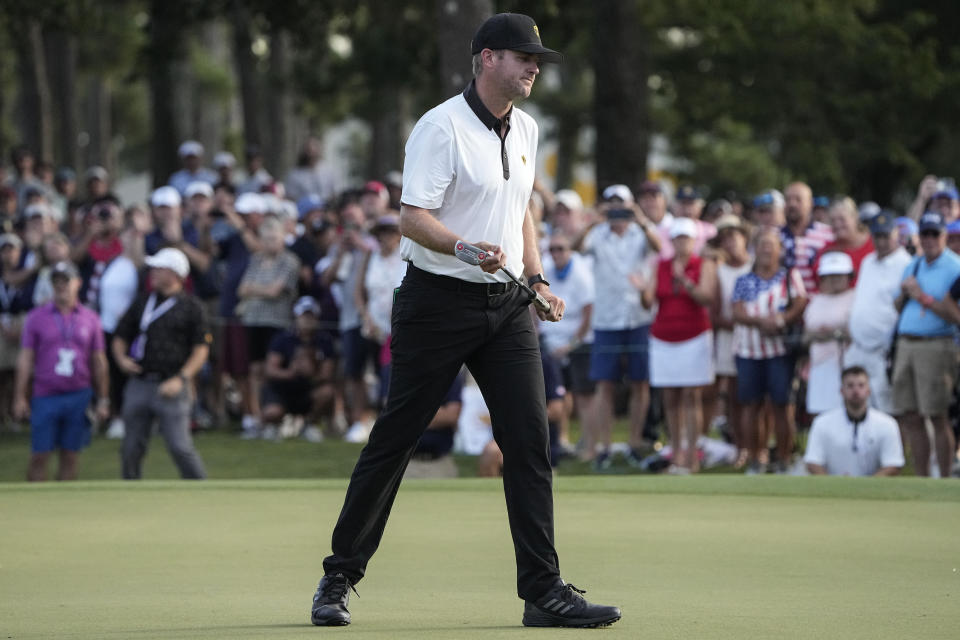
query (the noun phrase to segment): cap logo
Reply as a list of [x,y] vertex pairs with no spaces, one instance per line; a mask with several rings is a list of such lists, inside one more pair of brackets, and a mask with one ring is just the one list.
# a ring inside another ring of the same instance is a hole
[[539,30],[537,25],[535,23],[533,26],[533,30],[537,37],[537,38],[541,38]]

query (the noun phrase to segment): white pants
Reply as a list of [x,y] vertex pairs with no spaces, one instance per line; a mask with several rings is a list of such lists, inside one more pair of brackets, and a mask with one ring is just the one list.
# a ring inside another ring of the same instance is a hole
[[888,414],[893,414],[891,391],[886,371],[886,364],[887,348],[869,350],[853,342],[848,348],[844,356],[844,366],[849,367],[857,365],[863,367],[869,375],[871,391],[870,405]]

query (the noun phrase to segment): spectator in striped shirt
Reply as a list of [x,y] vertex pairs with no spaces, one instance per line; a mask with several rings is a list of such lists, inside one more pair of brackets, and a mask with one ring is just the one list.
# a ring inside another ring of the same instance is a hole
[[759,231],[755,239],[755,263],[752,270],[736,280],[733,296],[734,340],[737,370],[737,394],[741,407],[741,431],[749,462],[748,473],[764,473],[769,462],[766,449],[766,435],[758,430],[759,412],[765,399],[768,395],[772,406],[777,438],[778,460],[782,463],[789,458],[793,445],[793,429],[788,410],[789,398],[794,368],[793,358],[788,352],[783,336],[785,328],[799,321],[807,302],[806,292],[799,272],[780,267],[782,249],[779,229],[768,227]]
[[812,191],[809,186],[801,182],[794,182],[785,189],[785,207],[786,225],[781,228],[781,239],[783,246],[783,266],[788,269],[797,269],[809,294],[817,291],[814,266],[815,259],[827,244],[834,240],[834,233],[828,225],[814,220],[812,215],[813,205]]

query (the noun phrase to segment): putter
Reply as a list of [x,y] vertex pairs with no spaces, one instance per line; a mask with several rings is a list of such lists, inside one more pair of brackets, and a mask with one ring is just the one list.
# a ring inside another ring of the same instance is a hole
[[[478,247],[469,244],[462,241],[458,241],[455,246],[455,254],[458,259],[468,264],[478,266],[487,256],[486,252]],[[545,313],[549,313],[551,307],[549,303],[539,294],[519,279],[509,270],[505,267],[499,268],[527,294],[537,308]]]

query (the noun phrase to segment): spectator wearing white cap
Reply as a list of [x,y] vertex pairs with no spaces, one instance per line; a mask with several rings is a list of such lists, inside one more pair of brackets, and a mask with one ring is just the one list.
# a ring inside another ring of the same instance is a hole
[[198,181],[205,182],[211,185],[215,184],[219,178],[217,173],[201,165],[204,152],[204,146],[195,140],[186,140],[179,146],[178,153],[183,168],[171,175],[168,184],[176,189],[181,196],[185,195],[187,186],[191,183]]
[[902,274],[911,260],[909,253],[899,243],[899,234],[895,213],[883,211],[871,219],[869,224],[875,251],[863,260],[856,286],[853,305],[850,314],[849,330],[851,342],[844,356],[844,363],[847,367],[858,365],[865,369],[870,379],[870,404],[886,413],[894,412],[887,372],[887,359],[899,314],[893,303],[900,292],[900,282]]
[[585,226],[583,201],[578,193],[571,189],[562,189],[555,194],[553,207],[550,217],[550,222],[554,231],[562,233],[571,238],[576,238],[581,234]]
[[[293,305],[294,327],[276,334],[268,345],[265,369],[266,380],[262,393],[263,421],[265,425],[263,435],[267,440],[276,435],[289,436],[301,431],[305,439],[316,442],[323,438],[317,425],[321,418],[330,416],[333,406],[336,358],[333,337],[330,332],[319,327],[320,307],[312,297],[302,297]],[[274,429],[282,420],[286,428]]]
[[322,162],[322,143],[320,139],[314,136],[309,136],[305,142],[298,157],[296,166],[289,172],[284,183],[287,190],[287,196],[295,201],[306,195],[314,193],[330,201],[339,191],[339,185],[335,173]]
[[844,252],[832,251],[821,255],[818,265],[819,292],[811,296],[810,302],[804,312],[805,337],[810,343],[810,366],[807,386],[806,409],[813,416],[840,406],[842,402],[840,391],[840,374],[843,369],[843,353],[849,341],[849,321],[856,291],[851,286],[854,268],[851,258]]
[[656,226],[659,236],[664,239],[661,243],[661,257],[667,258],[672,250],[672,245],[669,241],[669,230],[674,218],[672,214],[668,211],[666,195],[662,186],[658,181],[648,180],[641,184],[637,198],[637,202],[648,219]]
[[234,155],[228,151],[219,151],[214,155],[212,163],[213,167],[217,174],[218,178],[216,184],[234,184],[234,178],[233,174],[236,163],[236,159]]
[[110,185],[109,174],[105,168],[101,166],[95,165],[88,168],[84,174],[85,180],[87,204],[92,203],[108,195],[110,191]]
[[139,479],[142,475],[142,464],[155,423],[182,477],[186,479],[201,479],[207,476],[202,461],[193,444],[189,424],[194,395],[192,382],[206,361],[212,337],[202,307],[198,300],[184,290],[183,284],[190,271],[190,264],[185,254],[174,248],[165,248],[145,259],[150,270],[151,292],[141,294],[120,320],[111,345],[116,363],[130,378],[124,391],[123,416],[125,431],[121,452],[123,479]]
[[241,391],[244,410],[242,425],[245,437],[258,437],[260,425],[253,413],[253,393],[260,393],[249,386],[249,365],[246,330],[235,311],[239,301],[237,290],[247,268],[252,254],[260,248],[258,231],[266,212],[266,204],[259,193],[244,193],[237,198],[234,211],[226,210],[227,220],[233,228],[232,232],[215,245],[217,258],[224,264],[224,272],[219,301],[219,318],[223,325],[220,361],[223,372],[234,379]]
[[664,403],[673,451],[672,473],[696,472],[699,467],[697,444],[703,428],[701,388],[714,383],[713,350],[713,335],[708,309],[714,305],[717,289],[716,264],[712,259],[703,259],[693,251],[698,231],[697,222],[694,218],[677,216],[674,221],[670,233],[674,248],[673,258],[659,260],[656,275],[643,290],[642,303],[649,310],[656,302],[658,306],[650,331],[650,385],[664,390]]
[[[631,446],[638,450],[642,444],[642,433],[650,401],[648,351],[649,327],[653,315],[641,305],[641,291],[648,282],[651,261],[660,249],[657,231],[633,202],[633,196],[624,185],[614,185],[603,191],[608,200],[603,207],[607,220],[596,225],[587,233],[582,244],[584,254],[592,257],[595,288],[595,300],[592,318],[594,344],[591,354],[590,379],[597,382],[595,434],[599,450],[594,461],[597,469],[602,470],[610,466],[609,450],[613,417],[613,389],[626,376],[630,382],[631,396],[630,404]],[[626,369],[622,368],[622,360],[626,356]],[[588,458],[596,452],[588,451],[584,453]]]
[[[154,221],[155,229],[144,237],[144,248],[147,255],[153,255],[163,248],[169,247],[178,249],[186,255],[191,265],[191,270],[199,274],[205,273],[212,263],[210,254],[200,249],[200,233],[191,220],[183,219],[182,199],[179,193],[171,186],[164,186],[155,190],[150,201]],[[212,197],[212,188],[206,182],[193,182],[184,189],[189,198],[200,196],[209,201]]]

